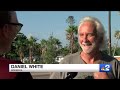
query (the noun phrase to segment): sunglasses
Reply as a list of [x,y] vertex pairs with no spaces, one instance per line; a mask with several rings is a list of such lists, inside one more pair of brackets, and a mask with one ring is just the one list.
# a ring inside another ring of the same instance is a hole
[[23,25],[24,24],[18,23],[0,23],[2,25],[7,24],[16,26],[16,30],[19,32],[21,29]]
[[15,25],[16,26],[16,30],[19,32],[23,26],[23,24],[19,23],[8,23],[6,24]]

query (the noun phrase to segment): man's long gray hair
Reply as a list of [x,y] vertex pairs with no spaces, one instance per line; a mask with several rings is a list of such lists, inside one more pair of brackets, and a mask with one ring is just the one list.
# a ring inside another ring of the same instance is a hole
[[105,50],[107,45],[107,40],[106,33],[104,27],[100,21],[96,18],[94,17],[89,16],[85,17],[81,20],[79,25],[78,28],[78,33],[81,26],[84,22],[88,21],[92,22],[95,26],[97,31],[97,35],[100,40],[102,40],[100,44],[99,42],[100,46],[100,50]]

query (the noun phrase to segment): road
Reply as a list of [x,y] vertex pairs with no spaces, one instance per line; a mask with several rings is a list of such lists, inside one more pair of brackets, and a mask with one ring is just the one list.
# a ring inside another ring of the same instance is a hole
[[35,79],[49,79],[50,73],[48,72],[31,72],[31,74],[34,80]]

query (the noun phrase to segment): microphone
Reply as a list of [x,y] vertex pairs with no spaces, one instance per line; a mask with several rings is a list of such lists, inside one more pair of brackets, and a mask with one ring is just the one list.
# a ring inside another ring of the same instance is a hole
[[85,77],[85,79],[94,79],[94,77],[92,76],[89,76]]
[[76,76],[78,72],[68,72],[67,75],[68,76],[64,79],[72,79]]

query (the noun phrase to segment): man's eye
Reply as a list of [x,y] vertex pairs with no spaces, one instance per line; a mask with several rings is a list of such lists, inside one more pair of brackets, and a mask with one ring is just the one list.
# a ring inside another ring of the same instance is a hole
[[79,34],[79,36],[83,36],[83,34]]
[[88,34],[89,37],[94,36],[94,34]]

